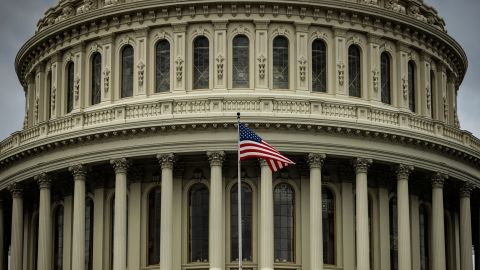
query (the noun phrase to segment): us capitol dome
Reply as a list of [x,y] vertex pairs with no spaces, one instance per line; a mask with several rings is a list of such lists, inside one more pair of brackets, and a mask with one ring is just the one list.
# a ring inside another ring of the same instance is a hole
[[242,122],[297,164],[273,174],[265,161],[249,160],[242,163],[243,263],[247,270],[473,270],[472,255],[480,259],[480,140],[459,127],[457,94],[468,66],[464,49],[445,31],[445,23],[434,8],[419,0],[285,0],[269,1],[217,0],[62,0],[38,22],[36,34],[21,47],[14,64],[26,97],[24,127],[0,143],[0,269],[23,270],[229,270],[238,268],[237,199],[237,141],[236,112],[242,112]]

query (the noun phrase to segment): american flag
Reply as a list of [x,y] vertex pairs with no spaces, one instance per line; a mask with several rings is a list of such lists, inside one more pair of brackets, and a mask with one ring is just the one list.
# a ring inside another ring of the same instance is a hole
[[296,164],[292,161],[284,156],[269,144],[248,128],[242,123],[239,124],[240,140],[240,159],[245,160],[251,158],[260,158],[266,160],[272,172],[275,172],[291,164]]

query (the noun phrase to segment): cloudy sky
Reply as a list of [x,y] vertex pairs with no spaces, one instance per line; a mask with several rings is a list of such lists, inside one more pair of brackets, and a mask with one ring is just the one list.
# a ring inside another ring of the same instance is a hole
[[[26,40],[33,35],[37,21],[48,7],[59,1],[57,0],[0,0],[2,4],[0,11],[0,112],[0,141],[13,132],[21,129],[24,115],[24,95],[14,70],[14,61],[17,51]],[[459,117],[462,128],[472,132],[480,138],[480,53],[479,45],[480,37],[480,0],[425,0],[430,4],[434,6],[445,19],[448,31],[463,47],[468,55],[469,63],[469,69],[461,87],[459,95]]]

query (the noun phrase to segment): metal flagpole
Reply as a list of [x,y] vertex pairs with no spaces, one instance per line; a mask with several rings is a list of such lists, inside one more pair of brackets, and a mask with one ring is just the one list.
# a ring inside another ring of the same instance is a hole
[[237,193],[238,193],[237,197],[238,211],[238,263],[239,265],[238,270],[242,270],[242,236],[242,219],[241,190],[242,192],[241,183],[241,169],[240,148],[240,112],[237,112],[237,122],[238,144],[238,177],[237,181],[238,179],[237,185],[238,189]]

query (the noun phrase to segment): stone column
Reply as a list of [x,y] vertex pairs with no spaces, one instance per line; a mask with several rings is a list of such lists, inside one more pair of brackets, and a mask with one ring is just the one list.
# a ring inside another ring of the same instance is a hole
[[446,270],[445,247],[446,247],[445,242],[444,216],[443,193],[443,187],[447,176],[443,174],[439,173],[435,173],[431,179],[432,189],[432,255],[432,270]]
[[462,186],[460,190],[460,267],[461,270],[473,270],[472,261],[472,238],[471,217],[471,213],[470,198],[471,192],[473,188],[471,184],[465,182]]
[[74,180],[73,222],[72,244],[72,254],[72,270],[85,270],[85,259],[84,261],[85,253],[85,207],[86,189],[85,185],[86,177],[86,169],[83,165],[79,164],[69,168],[69,171],[73,174]]
[[370,270],[369,254],[370,248],[369,237],[368,214],[368,193],[367,176],[368,168],[372,162],[370,159],[358,158],[355,161],[354,166],[356,174],[356,239],[357,265],[356,269],[361,270]]
[[38,245],[37,270],[50,270],[52,267],[51,263],[52,257],[52,226],[51,203],[51,184],[52,180],[45,172],[35,177],[40,189],[40,202],[39,217],[38,240]]
[[94,208],[93,241],[93,261],[92,265],[94,270],[103,270],[104,248],[105,239],[104,241],[105,203],[105,185],[104,178],[102,174],[97,174],[95,178],[94,178],[96,183],[94,193]]
[[380,185],[378,189],[379,222],[379,232],[380,246],[379,250],[380,264],[380,270],[390,270],[390,234],[389,199],[389,191],[388,186],[386,186],[387,181],[392,181],[388,177],[384,176],[382,180],[383,184]]
[[13,198],[12,207],[11,247],[11,265],[10,270],[23,270],[23,228],[23,189],[20,183],[12,183],[8,188]]
[[114,221],[113,251],[113,270],[126,270],[127,246],[127,175],[128,163],[126,158],[111,160],[111,164],[115,172],[115,190]]
[[324,160],[326,156],[323,154],[309,153],[307,159],[307,161],[310,168],[310,261],[311,263],[310,270],[323,270],[323,242],[322,235],[323,237],[322,218],[322,178],[321,171]]
[[409,201],[409,193],[408,184],[409,176],[412,170],[413,170],[413,166],[403,165],[399,165],[396,172],[397,176],[397,198],[398,220],[398,270],[411,270],[411,255],[410,224]]
[[224,269],[224,252],[225,248],[224,241],[223,208],[224,203],[223,200],[222,165],[225,158],[225,152],[221,151],[215,152],[207,152],[208,159],[211,167],[210,185],[209,228],[209,254],[210,270],[219,270]]
[[[5,236],[4,223],[4,216],[3,201],[4,200],[0,199],[0,243],[4,243]],[[3,244],[0,244],[0,270],[5,270],[4,264],[5,265],[4,246]]]
[[173,153],[168,154],[161,154],[157,156],[160,165],[162,170],[161,185],[161,222],[160,233],[161,237],[160,250],[160,269],[165,270],[173,270],[173,195],[173,166],[175,161],[175,157]]
[[266,161],[262,159],[259,159],[261,170],[260,207],[260,225],[259,236],[260,234],[259,243],[259,270],[273,270],[274,246],[273,201],[273,192],[272,173]]

